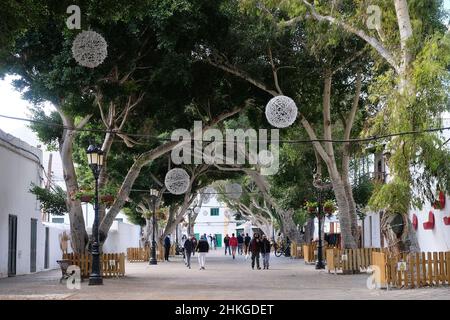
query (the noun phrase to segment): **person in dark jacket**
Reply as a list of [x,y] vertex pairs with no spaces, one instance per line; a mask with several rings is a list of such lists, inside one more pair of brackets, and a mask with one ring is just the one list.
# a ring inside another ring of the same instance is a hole
[[231,256],[230,242],[230,238],[228,234],[226,234],[226,236],[224,238],[225,251],[225,255],[227,254],[227,250]]
[[191,268],[190,262],[191,258],[191,255],[195,248],[194,248],[192,240],[191,239],[193,238],[187,238],[184,242],[184,247],[183,245],[185,255],[186,265],[190,270]]
[[251,239],[249,235],[247,234],[249,233],[247,233],[244,239],[245,251],[246,256],[249,252],[249,245],[251,241]]
[[269,261],[271,248],[271,244],[270,242],[265,235],[262,235],[261,248],[261,252],[263,263],[263,269],[269,269]]
[[167,235],[164,240],[165,256],[165,261],[169,261],[169,256],[171,244],[170,235]]
[[192,254],[192,256],[195,256],[195,250],[197,246],[198,242],[195,236],[192,236],[191,239],[193,247]]
[[253,238],[250,243],[249,248],[249,249],[251,253],[252,269],[254,269],[255,263],[256,260],[256,265],[258,270],[261,269],[260,266],[259,257],[260,259],[261,245],[261,241],[258,233],[253,234]]
[[203,235],[197,245],[196,250],[197,251],[199,252],[198,257],[199,264],[200,268],[200,270],[205,270],[206,254],[209,250],[209,245],[206,237],[204,236]]
[[241,234],[238,233],[237,235],[238,247],[238,254],[241,255],[243,254],[243,250],[244,238]]

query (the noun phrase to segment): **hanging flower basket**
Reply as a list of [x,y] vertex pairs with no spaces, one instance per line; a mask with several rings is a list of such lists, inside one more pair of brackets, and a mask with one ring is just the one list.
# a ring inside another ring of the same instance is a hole
[[92,201],[93,197],[92,195],[88,194],[82,194],[79,198],[81,202],[90,203]]
[[333,201],[332,200],[328,200],[324,202],[323,209],[326,214],[331,215],[336,209],[336,207]]
[[103,203],[107,204],[111,204],[113,203],[115,198],[113,197],[115,196],[109,195],[103,195],[101,196],[100,197],[100,201]]
[[318,203],[316,202],[306,202],[305,207],[305,208],[309,213],[314,214],[315,214],[317,209]]

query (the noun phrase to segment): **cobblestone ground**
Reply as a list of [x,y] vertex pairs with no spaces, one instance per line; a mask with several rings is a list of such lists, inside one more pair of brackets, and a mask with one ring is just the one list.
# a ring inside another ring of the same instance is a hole
[[104,279],[104,286],[89,286],[87,281],[82,281],[80,290],[71,290],[59,283],[60,271],[55,270],[29,275],[0,279],[0,300],[13,299],[49,299],[53,300],[88,299],[163,299],[167,300],[188,299],[204,300],[215,299],[219,300],[242,299],[259,300],[302,299],[360,299],[364,300],[377,299],[402,300],[417,299],[441,299],[450,300],[450,287],[445,287],[401,290],[370,290],[366,288],[367,274],[353,275],[339,275],[330,274],[326,271],[316,271],[313,265],[307,265],[301,260],[272,256],[270,270],[251,270],[250,260],[245,260],[244,256],[239,256],[234,260],[229,256],[224,256],[220,249],[207,255],[206,270],[199,270],[196,256],[192,261],[192,269],[186,268],[181,257],[173,257],[170,262],[160,263],[156,266],[150,266],[146,263],[126,263],[126,277],[119,279]]

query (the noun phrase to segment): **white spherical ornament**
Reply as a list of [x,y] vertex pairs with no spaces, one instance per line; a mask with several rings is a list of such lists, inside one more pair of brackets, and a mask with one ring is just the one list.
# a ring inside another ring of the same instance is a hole
[[85,67],[94,68],[101,64],[107,56],[107,43],[105,39],[99,34],[93,31],[83,31],[78,34],[73,42],[72,49],[72,53],[74,58],[78,64]]
[[172,193],[172,194],[179,195],[184,194],[189,188],[190,181],[190,177],[187,172],[183,169],[177,168],[171,169],[173,170],[168,171],[165,177],[165,185],[168,191]]
[[214,196],[216,192],[216,190],[215,189],[211,187],[208,187],[204,189],[201,195],[202,199],[202,200],[204,203],[208,203]]
[[204,216],[208,216],[208,211],[204,210],[203,213]]
[[259,152],[258,158],[258,162],[261,166],[266,167],[270,167],[274,160],[274,157],[271,151],[267,150],[261,150],[263,151]]
[[225,191],[228,197],[234,199],[238,199],[241,197],[242,193],[242,188],[239,184],[235,183],[233,183],[225,186]]
[[269,101],[266,107],[265,114],[268,121],[272,126],[279,128],[285,128],[291,126],[295,121],[297,117],[298,110],[296,105],[294,101],[290,98],[286,96],[276,96]]

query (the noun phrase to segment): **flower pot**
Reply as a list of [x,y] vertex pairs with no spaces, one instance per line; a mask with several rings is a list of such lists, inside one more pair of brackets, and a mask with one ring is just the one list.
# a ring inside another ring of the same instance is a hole
[[93,197],[90,195],[81,195],[80,200],[82,202],[91,202],[91,201]]
[[324,207],[324,212],[328,214],[332,214],[334,210],[333,209],[335,208],[329,207]]
[[114,200],[114,196],[110,195],[104,195],[100,197],[101,201],[105,203],[112,203]]
[[314,207],[309,207],[308,210],[308,212],[313,213],[317,212],[316,211],[316,208]]

